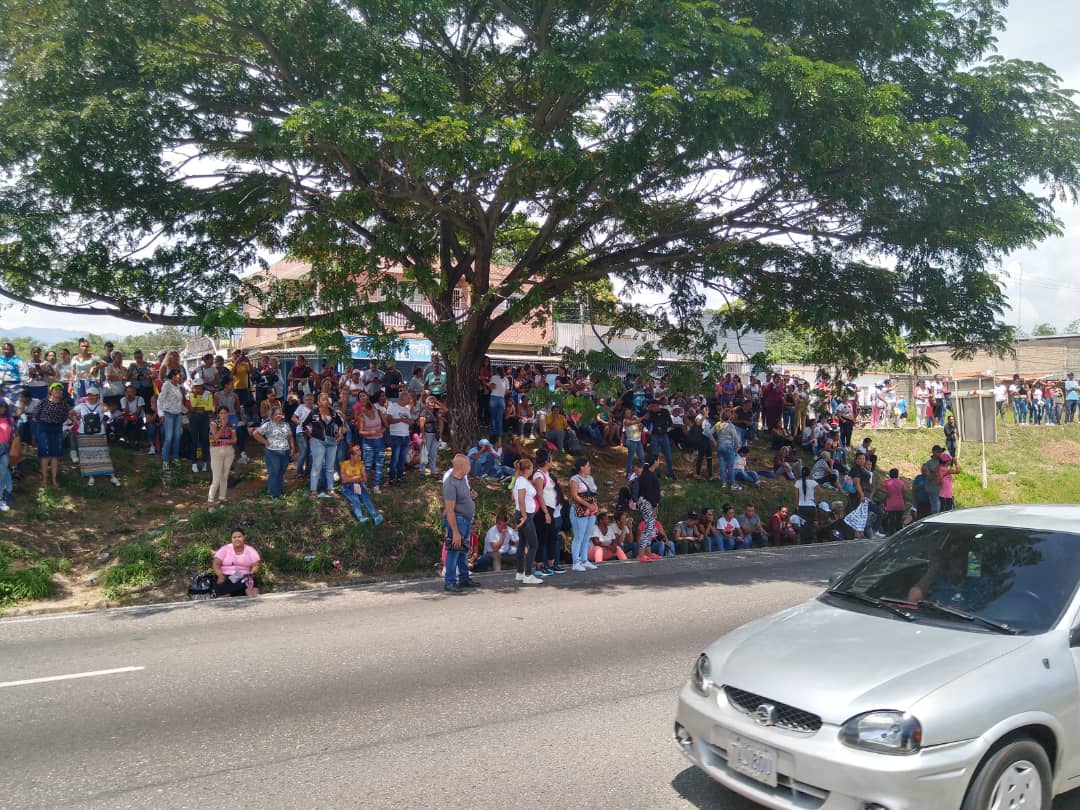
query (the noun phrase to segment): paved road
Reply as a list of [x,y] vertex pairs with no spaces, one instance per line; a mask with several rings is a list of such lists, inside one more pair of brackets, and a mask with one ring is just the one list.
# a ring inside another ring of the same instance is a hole
[[[482,593],[446,597],[434,582],[370,588],[0,622],[0,808],[208,808],[225,807],[506,808],[693,808],[753,810],[753,806],[691,770],[669,742],[675,697],[701,647],[729,628],[812,595],[829,575],[865,553],[866,543],[690,557],[653,565],[609,565],[587,575],[568,574],[529,591],[516,591],[505,574],[489,577]],[[142,668],[101,676],[4,686],[9,682],[130,667]],[[1080,807],[1080,803],[1057,802],[1057,810]]]

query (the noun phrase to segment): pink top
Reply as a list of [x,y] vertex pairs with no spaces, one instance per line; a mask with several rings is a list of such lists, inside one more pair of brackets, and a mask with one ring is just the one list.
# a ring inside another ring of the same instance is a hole
[[904,492],[904,484],[902,480],[898,478],[888,478],[883,482],[883,486],[887,494],[887,498],[884,507],[886,511],[904,511],[905,507]]
[[5,418],[0,419],[0,445],[9,445],[13,443],[14,434],[13,421],[9,418],[5,417]]
[[250,574],[254,565],[262,559],[254,547],[245,544],[243,551],[238,556],[230,542],[220,548],[214,555],[222,564],[222,573],[226,575],[239,574]]
[[953,498],[953,480],[952,469],[942,463],[940,475],[941,485],[940,498]]

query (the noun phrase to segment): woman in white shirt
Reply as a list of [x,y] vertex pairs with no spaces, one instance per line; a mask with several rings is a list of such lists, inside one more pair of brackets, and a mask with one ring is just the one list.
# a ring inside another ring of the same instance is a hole
[[505,399],[509,389],[510,383],[502,368],[496,368],[493,373],[487,385],[489,393],[489,409],[491,421],[492,436],[501,436],[503,432],[503,419],[505,411]]
[[533,471],[533,462],[527,458],[521,458],[515,464],[516,475],[512,489],[513,500],[517,511],[515,517],[516,523],[515,527],[519,537],[517,552],[517,581],[527,584],[543,584],[543,579],[533,575],[533,563],[537,546],[537,537],[534,519],[538,509],[537,490],[531,478]]
[[801,480],[794,484],[798,500],[798,514],[803,520],[800,536],[800,543],[804,544],[813,542],[815,534],[815,522],[817,514],[816,490],[819,484],[810,477],[812,468],[808,465],[803,465],[801,473]]
[[170,368],[164,374],[160,392],[157,401],[157,412],[163,423],[162,455],[163,467],[167,468],[170,462],[178,459],[184,409],[184,396],[181,386],[182,374],[180,368]]

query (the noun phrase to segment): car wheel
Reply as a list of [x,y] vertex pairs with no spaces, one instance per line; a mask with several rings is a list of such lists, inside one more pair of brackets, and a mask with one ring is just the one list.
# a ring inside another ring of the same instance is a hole
[[993,753],[981,766],[969,788],[961,810],[1050,810],[1052,801],[1051,768],[1046,752],[1038,743],[1026,738],[1010,742]]

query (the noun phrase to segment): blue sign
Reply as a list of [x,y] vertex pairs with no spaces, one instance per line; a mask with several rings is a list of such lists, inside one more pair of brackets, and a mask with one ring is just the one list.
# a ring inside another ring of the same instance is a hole
[[[431,361],[433,347],[431,341],[424,339],[407,339],[400,343],[394,354],[395,362],[427,363]],[[349,345],[352,360],[373,359],[370,351],[370,340],[364,336],[346,335],[345,338]],[[380,356],[374,359],[384,359]]]

